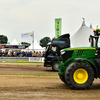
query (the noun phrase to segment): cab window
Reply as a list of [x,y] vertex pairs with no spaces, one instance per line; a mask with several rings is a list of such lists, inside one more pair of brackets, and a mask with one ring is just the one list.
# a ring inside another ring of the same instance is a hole
[[51,50],[55,52],[57,51],[57,47],[56,46],[52,46]]
[[100,35],[99,37],[97,46],[100,47]]

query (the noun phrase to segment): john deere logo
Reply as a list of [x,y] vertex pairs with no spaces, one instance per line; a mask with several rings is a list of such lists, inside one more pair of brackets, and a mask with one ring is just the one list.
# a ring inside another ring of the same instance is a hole
[[31,33],[30,36],[33,36],[33,33]]

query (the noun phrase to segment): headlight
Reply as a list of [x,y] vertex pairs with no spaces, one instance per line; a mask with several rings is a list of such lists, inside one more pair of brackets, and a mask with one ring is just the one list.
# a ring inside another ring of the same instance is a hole
[[66,51],[61,51],[61,55],[63,55],[65,52]]

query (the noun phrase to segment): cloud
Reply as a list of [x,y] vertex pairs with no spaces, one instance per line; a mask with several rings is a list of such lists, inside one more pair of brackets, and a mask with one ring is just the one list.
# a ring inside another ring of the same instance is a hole
[[[20,42],[24,40],[21,39],[21,33],[33,31],[34,29],[35,38],[39,40],[38,41],[42,38],[46,36],[48,36],[52,39],[55,35],[55,18],[62,18],[62,34],[70,32],[72,34],[74,34],[80,26],[82,24],[82,20],[83,16],[85,18],[88,25],[93,22],[95,24],[93,25],[99,24],[99,20],[97,22],[95,19],[99,18],[100,17],[99,10],[98,12],[99,8],[100,10],[99,3],[93,0],[54,0],[0,0],[0,34],[3,34],[8,36],[9,41],[12,41],[14,37],[16,40]],[[73,31],[73,29],[77,26],[76,30]],[[91,20],[94,19],[96,21]],[[96,7],[93,6],[97,5],[96,6]]]

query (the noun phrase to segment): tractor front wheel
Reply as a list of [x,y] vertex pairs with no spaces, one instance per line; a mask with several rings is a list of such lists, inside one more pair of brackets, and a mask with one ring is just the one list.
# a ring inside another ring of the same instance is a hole
[[59,68],[59,64],[58,61],[55,61],[52,65],[52,69],[57,72]]
[[67,83],[65,80],[64,75],[60,75],[59,73],[59,77],[63,83],[64,82],[66,85]]
[[88,87],[92,85],[94,78],[94,72],[90,65],[86,63],[82,62],[75,62],[71,63],[66,69],[65,74],[65,79],[69,86],[74,89],[87,89]]

